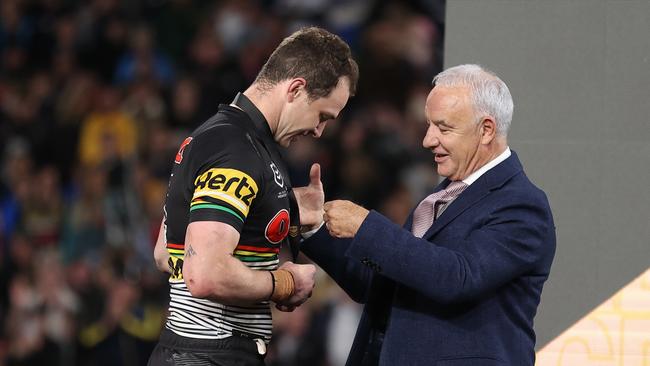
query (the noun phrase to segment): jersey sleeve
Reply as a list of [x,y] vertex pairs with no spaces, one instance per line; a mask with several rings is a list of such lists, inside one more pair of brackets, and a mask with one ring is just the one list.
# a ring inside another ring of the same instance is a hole
[[246,136],[245,132],[234,126],[223,126],[195,139],[192,153],[196,156],[207,158],[194,160],[190,176],[192,196],[190,202],[189,222],[200,221],[217,221],[227,223],[240,232],[254,202],[259,195],[262,188],[262,170],[260,160],[252,143]]

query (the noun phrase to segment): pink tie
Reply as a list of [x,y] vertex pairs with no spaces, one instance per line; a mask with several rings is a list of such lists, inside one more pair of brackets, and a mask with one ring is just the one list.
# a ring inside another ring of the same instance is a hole
[[454,181],[449,184],[446,189],[434,193],[426,197],[417,207],[414,212],[413,218],[412,231],[414,235],[421,238],[428,229],[429,229],[438,213],[437,213],[439,206],[449,202],[456,198],[459,194],[463,192],[467,185],[461,181]]

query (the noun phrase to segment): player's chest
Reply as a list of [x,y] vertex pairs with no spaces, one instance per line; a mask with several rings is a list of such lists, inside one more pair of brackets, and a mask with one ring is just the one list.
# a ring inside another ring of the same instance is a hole
[[263,243],[270,246],[279,246],[286,237],[289,231],[290,221],[290,204],[289,191],[291,188],[287,171],[282,162],[269,159],[265,163],[265,169],[263,175],[264,182],[261,194],[253,203],[242,232],[242,239],[253,241],[259,244]]

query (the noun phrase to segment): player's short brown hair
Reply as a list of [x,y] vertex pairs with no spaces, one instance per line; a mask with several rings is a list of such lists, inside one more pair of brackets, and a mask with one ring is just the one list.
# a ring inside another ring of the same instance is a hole
[[270,87],[284,80],[301,77],[306,80],[306,91],[310,99],[314,100],[319,98],[328,96],[337,85],[340,77],[348,77],[350,84],[350,95],[355,95],[358,76],[358,65],[352,57],[350,47],[338,36],[318,27],[309,27],[300,29],[284,39],[271,55],[260,71],[255,81],[261,88]]

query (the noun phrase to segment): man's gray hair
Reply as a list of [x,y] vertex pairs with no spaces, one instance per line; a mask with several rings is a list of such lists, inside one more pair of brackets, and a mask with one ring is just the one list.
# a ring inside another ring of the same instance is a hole
[[471,95],[475,113],[477,117],[477,124],[481,117],[488,115],[494,117],[498,134],[506,137],[511,123],[514,105],[511,94],[506,84],[495,74],[479,65],[473,64],[465,64],[449,68],[435,76],[432,83],[434,87],[439,85],[447,87],[467,86],[471,91]]

